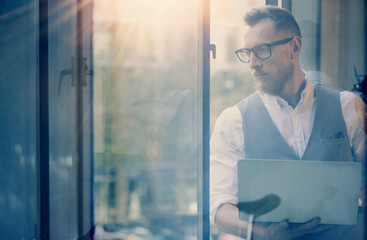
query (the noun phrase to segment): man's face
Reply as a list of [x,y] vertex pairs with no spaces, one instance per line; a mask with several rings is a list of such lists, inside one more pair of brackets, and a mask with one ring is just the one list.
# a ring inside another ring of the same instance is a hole
[[[271,57],[265,60],[261,60],[251,53],[249,66],[252,70],[253,77],[256,81],[257,88],[268,94],[277,95],[282,92],[286,84],[292,80],[294,72],[294,65],[291,59],[291,51],[290,42],[285,44],[271,47]],[[274,22],[269,19],[264,19],[255,25],[247,28],[244,37],[245,41],[244,48],[252,48],[261,44],[267,44],[286,38],[293,37],[288,34],[278,32],[277,34],[274,30]]]

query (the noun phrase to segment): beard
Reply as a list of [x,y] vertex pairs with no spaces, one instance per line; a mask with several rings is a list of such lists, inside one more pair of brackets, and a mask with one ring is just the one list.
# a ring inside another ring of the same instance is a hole
[[257,89],[265,93],[272,95],[279,95],[283,90],[286,84],[293,78],[294,72],[294,66],[292,62],[290,66],[286,66],[279,68],[278,75],[273,76],[267,75],[266,78],[256,78],[256,89]]

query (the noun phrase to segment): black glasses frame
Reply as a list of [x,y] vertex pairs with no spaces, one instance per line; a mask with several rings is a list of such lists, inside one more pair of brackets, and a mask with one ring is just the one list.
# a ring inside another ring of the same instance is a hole
[[[248,61],[244,61],[240,56],[239,54],[242,52],[247,51],[245,50],[249,51],[249,53],[250,55],[252,51],[253,52],[257,58],[262,59],[260,60],[265,60],[271,57],[272,55],[271,47],[274,46],[285,44],[292,40],[293,40],[293,36],[292,38],[288,38],[279,40],[268,44],[261,44],[256,46],[252,48],[242,48],[235,51],[235,53],[241,62],[245,63],[249,63],[250,62],[250,58]],[[257,55],[257,53],[253,50],[258,47],[260,46],[267,46],[269,50],[269,56],[265,58],[263,58]]]

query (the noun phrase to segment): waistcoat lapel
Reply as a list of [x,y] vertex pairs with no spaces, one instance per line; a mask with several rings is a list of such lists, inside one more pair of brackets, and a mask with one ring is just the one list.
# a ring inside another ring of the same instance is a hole
[[242,115],[244,138],[244,147],[246,158],[259,159],[298,159],[298,157],[295,153],[289,146],[283,138],[281,134],[273,122],[258,93],[256,92],[237,105]]
[[315,118],[310,138],[306,149],[302,159],[306,160],[329,161],[353,161],[349,139],[344,119],[342,113],[340,102],[340,96],[338,91],[318,86],[316,86],[317,93]]

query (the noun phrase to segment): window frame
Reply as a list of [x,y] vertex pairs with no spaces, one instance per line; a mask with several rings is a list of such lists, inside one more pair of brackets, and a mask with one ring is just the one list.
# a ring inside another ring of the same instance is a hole
[[[84,39],[91,37],[91,29],[84,30],[83,26],[87,25],[85,19],[92,21],[92,12],[91,1],[83,0],[74,0],[78,9],[76,12],[76,29],[74,29],[76,38],[76,55],[75,74],[77,78],[75,86],[77,94],[76,103],[77,114],[76,112],[77,130],[76,139],[77,143],[76,150],[78,160],[76,166],[77,177],[74,180],[77,190],[77,228],[78,238],[83,239],[88,239],[92,238],[94,232],[93,207],[93,177],[91,176],[90,188],[88,190],[90,194],[89,198],[84,194],[86,173],[85,156],[84,158],[85,145],[85,125],[85,113],[91,113],[88,117],[92,118],[92,101],[89,109],[85,110],[84,95],[85,87],[88,86],[86,82],[86,75],[90,75],[90,94],[93,95],[92,82],[93,69],[88,69],[88,63],[84,57],[91,49],[86,49],[86,44],[90,44],[89,39]],[[38,124],[37,128],[38,132],[38,200],[38,216],[36,229],[37,235],[42,239],[50,239],[51,234],[50,187],[50,114],[49,110],[50,104],[49,83],[49,66],[50,46],[49,42],[50,26],[49,16],[50,18],[49,4],[50,0],[37,0],[38,6],[38,55],[39,59],[38,68],[38,93],[37,106]],[[90,221],[88,224],[88,229],[85,229],[86,222],[85,209],[87,200],[91,206],[90,215]],[[91,163],[90,172],[93,173],[93,156],[91,153]],[[87,144],[92,147],[93,138]],[[92,128],[93,123],[91,118],[90,123]],[[83,31],[78,31],[78,29],[83,29]],[[69,193],[74,195],[74,192]]]

